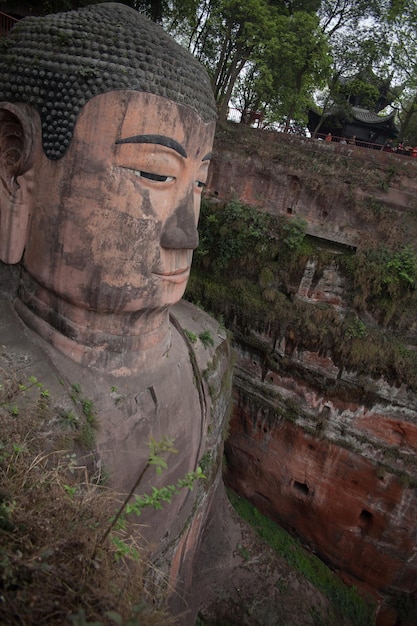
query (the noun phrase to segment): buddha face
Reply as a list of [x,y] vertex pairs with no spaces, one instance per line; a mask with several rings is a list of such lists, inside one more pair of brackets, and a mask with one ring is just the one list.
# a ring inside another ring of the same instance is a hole
[[72,142],[65,156],[57,161],[51,161],[41,152],[34,167],[32,208],[24,260],[26,269],[43,287],[69,302],[83,308],[101,312],[139,312],[145,310],[160,310],[180,300],[184,292],[189,274],[193,250],[198,246],[197,226],[202,189],[206,180],[214,134],[214,122],[206,124],[189,108],[155,95],[131,91],[114,91],[95,97],[86,104],[77,122]]

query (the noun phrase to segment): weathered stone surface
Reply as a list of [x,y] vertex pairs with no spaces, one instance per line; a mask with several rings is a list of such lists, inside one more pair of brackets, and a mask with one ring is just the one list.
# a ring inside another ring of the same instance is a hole
[[[415,393],[389,385],[384,381],[367,381],[372,394],[363,393],[364,379],[340,369],[329,357],[305,350],[287,350],[284,341],[274,347],[277,360],[286,359],[287,366],[276,370],[265,368],[258,353],[243,345],[238,347],[236,378],[238,392],[230,436],[226,446],[229,470],[227,480],[263,510],[299,535],[328,562],[366,587],[380,591],[413,591],[417,565],[415,551],[416,533],[413,521],[417,505],[416,491],[407,487],[410,477],[417,477],[415,454],[417,439],[417,417]],[[293,423],[279,416],[286,414],[282,404],[289,401],[298,409],[290,417]],[[312,376],[321,380],[320,388],[311,384]],[[344,308],[343,300],[337,300],[338,307]],[[266,343],[269,337],[257,335]],[[288,363],[296,365],[296,369],[289,368]],[[301,288],[300,297],[306,297]]]
[[[234,414],[226,447],[228,483],[262,510],[297,535],[345,579],[375,593],[381,606],[377,624],[393,626],[398,616],[385,603],[398,593],[415,594],[417,573],[416,492],[417,394],[402,385],[344,369],[325,347],[306,349],[292,330],[285,338],[270,337],[267,330],[237,340],[236,391]],[[220,202],[238,197],[241,201],[278,216],[299,216],[307,220],[307,232],[317,238],[318,245],[332,249],[334,261],[317,272],[317,259],[308,259],[300,282],[291,284],[291,296],[311,304],[333,306],[341,317],[350,312],[345,292],[348,286],[337,268],[337,244],[366,247],[388,239],[404,246],[403,233],[416,225],[408,210],[415,208],[415,166],[413,160],[382,153],[363,149],[333,145],[273,133],[255,137],[256,131],[233,127],[218,133],[214,160],[209,177],[209,191]],[[415,326],[406,333],[409,347],[416,346]],[[372,328],[379,323],[366,311],[360,314]],[[395,173],[387,183],[386,174],[390,164]],[[370,217],[375,209],[383,218]],[[231,137],[237,140],[231,149]]]
[[417,501],[414,490],[404,486],[398,477],[380,468],[357,452],[345,449],[326,440],[305,432],[300,427],[285,420],[270,421],[260,409],[254,409],[240,396],[232,424],[232,434],[226,445],[228,468],[228,482],[263,511],[301,537],[332,567],[352,577],[358,584],[378,591],[391,590],[414,591],[417,566],[415,517],[417,513]]
[[205,622],[211,626],[226,624],[238,626],[313,626],[318,623],[352,626],[352,622],[345,616],[336,615],[331,600],[309,582],[281,556],[257,536],[256,532],[239,518],[231,506],[224,492],[224,487],[220,483],[209,523],[203,538],[195,578],[195,595],[190,601],[199,607],[199,613]]
[[[227,468],[226,479],[231,487],[254,503],[258,508],[298,536],[347,581],[375,594],[381,607],[378,625],[395,625],[397,617],[384,604],[386,599],[399,593],[415,594],[417,570],[417,533],[415,523],[417,508],[416,478],[417,408],[415,394],[403,388],[390,385],[385,380],[374,380],[345,371],[336,365],[330,356],[289,346],[283,341],[270,349],[278,368],[267,368],[258,351],[243,343],[237,344],[236,387],[235,406],[226,447]],[[257,333],[257,338],[266,345],[271,338]],[[344,309],[343,299],[334,300],[339,308]]]
[[[87,460],[108,476],[109,486],[122,494],[149,492],[153,486],[173,485],[197,468],[203,456],[212,473],[205,489],[182,489],[165,516],[149,510],[141,516],[142,535],[155,559],[160,557],[164,571],[171,574],[171,585],[183,597],[192,578],[194,556],[209,510],[211,485],[218,479],[222,449],[222,425],[226,410],[230,375],[227,338],[214,320],[189,304],[170,310],[182,299],[189,276],[192,254],[198,243],[197,226],[202,189],[206,180],[215,129],[216,108],[207,73],[197,61],[152,22],[124,4],[108,3],[39,18],[24,18],[9,35],[0,65],[0,259],[6,264],[19,264],[17,291],[8,279],[9,301],[1,301],[1,340],[5,346],[6,364],[11,368],[23,359],[27,373],[47,384],[56,404],[57,421],[62,410],[81,414],[86,401],[99,424]],[[158,477],[147,464],[150,440],[161,441],[164,437],[173,441],[178,453],[169,458],[167,471]],[[29,77],[22,91],[22,76]],[[206,343],[197,338],[205,332]]]
[[[168,469],[159,477],[151,466],[136,489],[136,493],[151,493],[152,488],[174,484],[187,473],[195,470],[200,461],[205,467],[207,480],[192,491],[184,489],[163,512],[144,511],[140,519],[140,542],[145,553],[150,554],[169,578],[171,589],[176,589],[172,606],[176,613],[183,613],[187,599],[192,593],[195,561],[213,501],[213,495],[220,479],[224,420],[229,404],[232,373],[229,346],[225,333],[210,316],[187,302],[182,302],[172,309],[170,329],[172,340],[167,356],[153,368],[127,380],[115,377],[108,373],[88,370],[61,353],[24,325],[7,299],[0,299],[0,368],[16,373],[24,382],[34,375],[49,390],[53,422],[59,425],[61,415],[83,413],[78,397],[89,400],[97,423],[92,450],[79,450],[80,459],[99,475],[106,475],[109,487],[122,494],[130,491],[146,464],[151,437],[158,441],[165,437],[172,438],[178,453],[168,457]],[[188,341],[183,329],[197,334],[207,331],[213,339],[213,346],[204,346],[198,338],[195,344]],[[183,626],[195,624],[195,614],[189,611],[184,615]],[[46,430],[52,425],[45,424]]]
[[[382,229],[388,225],[387,237],[401,237],[400,225],[404,210],[417,208],[415,192],[415,176],[417,165],[414,159],[379,151],[303,138],[282,133],[260,131],[236,124],[230,124],[217,132],[214,155],[211,165],[207,189],[214,199],[225,202],[237,196],[243,202],[275,215],[298,216],[307,220],[309,234],[322,239],[355,247],[364,236],[368,227],[365,206],[369,204],[381,207],[384,218],[377,227]],[[391,164],[391,175],[387,172]]]

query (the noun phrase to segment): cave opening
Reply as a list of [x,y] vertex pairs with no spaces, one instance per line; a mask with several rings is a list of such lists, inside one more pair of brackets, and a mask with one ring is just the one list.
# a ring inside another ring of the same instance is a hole
[[294,489],[304,495],[309,495],[310,491],[308,486],[306,483],[302,483],[298,481],[295,480],[293,484]]
[[366,534],[368,532],[372,525],[373,521],[373,514],[367,510],[363,509],[360,514],[359,519],[359,526],[361,530],[362,535]]

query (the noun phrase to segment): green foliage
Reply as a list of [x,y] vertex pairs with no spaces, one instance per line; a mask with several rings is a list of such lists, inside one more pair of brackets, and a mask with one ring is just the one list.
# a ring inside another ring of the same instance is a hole
[[[392,90],[399,97],[403,86],[408,101],[413,97],[417,80],[413,53],[416,35],[414,6],[412,2],[378,2],[374,0],[356,0],[352,2],[321,2],[317,0],[301,0],[294,2],[270,2],[266,0],[248,0],[244,3],[233,0],[222,0],[200,3],[195,0],[156,2],[149,0],[138,0],[134,7],[146,12],[159,22],[164,17],[164,27],[204,63],[209,71],[221,119],[225,119],[230,96],[246,121],[250,111],[261,111],[265,114],[264,123],[281,120],[288,130],[290,120],[305,123],[314,94],[320,93],[328,101],[327,106],[344,103],[350,95],[360,97],[361,106],[375,108],[381,94],[392,102],[387,76],[393,75],[393,84],[402,86]],[[340,78],[340,86],[349,85],[341,93],[335,92],[335,77]],[[372,80],[372,70],[379,72],[381,85]],[[402,117],[407,121],[407,108]],[[376,26],[369,30],[370,21]]]
[[[9,532],[13,530],[12,516],[15,509],[16,503],[15,501],[10,502],[4,494],[0,493],[0,532],[3,531]],[[0,462],[5,458],[3,457]],[[0,564],[0,570],[2,569]]]
[[301,409],[298,403],[292,399],[290,398],[289,398],[285,400],[285,406],[284,417],[288,420],[294,422],[300,414],[301,413]]
[[261,287],[266,288],[270,286],[274,283],[274,277],[275,279],[274,273],[270,267],[263,267],[260,272],[259,275],[259,283]]
[[[225,118],[228,102],[232,92],[235,81],[247,62],[251,60],[270,40],[277,37],[277,10],[275,6],[265,0],[248,0],[244,3],[233,0],[222,0],[208,5],[207,18],[205,22],[201,24],[201,30],[195,29],[191,38],[194,44],[194,51],[200,50],[200,58],[205,60],[212,73],[212,82],[215,96],[219,104],[221,118]],[[200,48],[200,43],[204,43],[204,48]]]
[[83,413],[86,418],[88,424],[92,426],[95,426],[96,422],[96,418],[95,418],[93,401],[91,399],[83,398],[80,400],[81,404]]
[[[391,250],[385,246],[380,246],[359,251],[355,256],[344,259],[345,267],[353,283],[355,291],[355,305],[362,309],[366,309],[377,316],[384,325],[388,324],[404,312],[400,309],[414,308],[417,303],[417,252],[409,245],[397,249]],[[397,319],[396,326],[400,326]]]
[[77,487],[65,484],[63,486],[64,491],[68,494],[71,499],[76,495],[78,489],[77,488]]
[[203,202],[199,226],[200,238],[200,245],[196,252],[196,262],[203,267],[209,267],[216,274],[220,274],[233,262],[250,258],[265,251],[266,245],[269,235],[269,225],[272,220],[270,216],[244,204],[237,200],[233,200],[222,208],[215,208]]
[[205,331],[201,332],[198,336],[201,341],[203,345],[206,349],[210,346],[214,346],[214,341],[211,335],[211,333],[207,328]]
[[88,450],[90,450],[94,447],[95,439],[95,431],[97,427],[97,422],[93,400],[82,395],[82,389],[80,383],[76,382],[71,384],[71,389],[70,396],[77,410],[78,414],[71,410],[62,411],[60,415],[63,421],[73,430],[77,432],[76,437],[80,444]]
[[87,67],[81,67],[77,72],[79,76],[80,77],[86,80],[90,78],[93,78],[99,76],[98,72],[95,68]]
[[301,252],[303,249],[303,244],[305,239],[307,224],[306,220],[297,216],[292,219],[287,221],[283,226],[284,235],[283,242],[292,250],[296,252]]
[[[152,604],[160,598],[165,605],[164,592],[161,588],[161,598],[144,588],[146,555],[142,552],[139,560],[140,546],[135,535],[130,535],[128,530],[115,532],[110,540],[97,548],[97,539],[108,526],[110,516],[117,503],[114,495],[100,487],[95,471],[94,457],[83,456],[81,463],[72,449],[73,438],[62,432],[63,419],[40,419],[37,400],[52,400],[51,395],[35,377],[22,381],[12,372],[1,369],[0,426],[0,524],[1,546],[0,555],[1,623],[10,624],[68,623],[103,626],[111,623],[135,626],[168,625],[174,621],[166,613]],[[149,461],[161,468],[159,456],[163,451],[173,449],[170,440],[160,445],[151,442]],[[19,419],[10,419],[7,402],[12,399],[19,402]],[[144,598],[151,599],[146,609],[137,610],[131,606]],[[84,407],[88,414],[93,408],[89,405]],[[191,484],[188,476],[185,484]]]
[[199,464],[199,466],[204,475],[208,475],[209,474],[211,470],[213,465],[213,461],[211,453],[208,450],[201,458]]
[[[264,238],[269,236],[269,216],[241,203],[237,200],[233,200],[224,207],[217,211],[212,211],[207,205],[203,208],[200,226],[202,237],[200,246],[197,251],[197,256],[210,254],[211,265],[215,272],[219,273],[226,269],[231,261],[241,259],[259,249],[264,243]],[[217,251],[213,259],[213,252],[217,247]]]
[[316,7],[308,6],[305,1],[293,6],[290,12],[282,11],[274,18],[274,29],[271,37],[264,39],[262,48],[254,53],[252,61],[244,75],[237,81],[232,102],[242,113],[243,122],[248,123],[248,112],[261,110],[264,115],[262,125],[267,126],[278,121],[287,130],[291,124],[299,123],[305,126],[307,119],[307,108],[311,100],[311,89],[324,85],[330,68],[330,60],[328,43],[319,26],[319,21],[315,11]]
[[155,510],[161,510],[164,503],[170,503],[173,497],[185,488],[192,490],[195,482],[206,478],[200,466],[197,467],[196,471],[187,473],[185,477],[178,479],[174,485],[170,485],[159,488],[153,487],[150,494],[137,495],[135,492],[149,467],[154,466],[158,476],[169,467],[164,456],[178,452],[174,447],[174,441],[169,438],[164,438],[158,442],[152,438],[148,443],[149,449],[149,454],[147,462],[139,474],[134,485],[122,504],[112,518],[102,537],[98,541],[92,559],[94,560],[97,551],[109,536],[116,549],[116,560],[122,559],[127,556],[137,559],[137,551],[125,539],[127,516],[132,515],[139,517],[145,508],[151,508]]
[[[313,240],[305,236],[305,222],[296,218],[276,218],[234,201],[223,206],[204,204],[200,229],[203,248],[196,256],[186,294],[187,298],[199,304],[216,316],[222,316],[227,327],[237,339],[245,337],[245,342],[254,332],[264,333],[277,340],[286,338],[287,344],[295,347],[329,354],[338,366],[377,378],[382,376],[392,383],[403,383],[417,390],[416,355],[396,339],[395,332],[408,332],[415,322],[415,311],[417,307],[417,253],[411,244],[400,246],[390,249],[385,245],[360,249],[355,253],[334,254],[313,246]],[[369,326],[356,315],[342,316],[331,306],[313,304],[288,297],[303,276],[306,260],[310,256],[316,259],[314,282],[319,280],[325,267],[337,263],[338,271],[345,276],[347,284],[345,295],[354,310],[365,311],[384,327],[382,331],[375,323]],[[271,349],[270,344],[260,348],[267,360]]]
[[348,587],[320,561],[317,557],[303,549],[299,542],[271,520],[262,514],[246,500],[228,490],[229,498],[233,506],[240,516],[247,521],[266,542],[293,567],[304,575],[312,584],[329,598],[333,604],[336,615],[347,617],[355,626],[371,626],[375,624],[374,607],[370,600],[367,605],[354,587]]
[[[207,202],[203,203],[199,225],[200,245],[196,252],[192,270],[200,270],[221,282],[227,279],[229,283],[234,279],[241,280],[242,276],[258,283],[265,291],[266,298],[273,296],[271,291],[280,279],[294,269],[300,256],[310,253],[312,249],[306,237],[306,221],[298,216],[290,219],[282,217],[278,218],[234,200],[222,206],[211,205]],[[206,309],[213,311],[203,302]]]
[[184,328],[183,331],[191,343],[196,343],[197,339],[197,335],[194,333]]
[[155,467],[157,475],[161,475],[163,471],[168,467],[166,460],[163,456],[165,454],[174,454],[178,453],[174,446],[174,440],[170,438],[164,438],[158,442],[151,438],[148,444],[149,448],[148,464]]
[[348,325],[345,329],[344,336],[349,339],[356,338],[363,338],[367,336],[367,330],[365,325],[360,319],[354,318]]
[[153,487],[151,494],[138,495],[134,496],[133,501],[126,505],[126,515],[134,514],[140,516],[144,508],[151,508],[155,510],[159,510],[162,509],[164,503],[170,503],[173,497],[185,488],[192,490],[195,482],[196,481],[205,477],[200,467],[198,467],[196,471],[187,473],[184,477],[180,479],[174,484],[159,488]]
[[338,92],[345,98],[354,96],[359,97],[363,108],[370,109],[372,110],[380,96],[378,88],[369,82],[364,81],[361,76],[355,76],[350,81],[346,81],[338,84]]
[[237,549],[239,554],[244,561],[249,561],[250,559],[250,554],[247,548],[246,548],[240,544],[238,544]]
[[57,34],[56,39],[60,47],[64,47],[70,45],[72,42],[72,35],[71,31],[61,31]]
[[392,257],[387,263],[387,269],[390,275],[385,279],[386,285],[393,281],[402,283],[402,285],[413,289],[417,289],[417,257],[416,253],[409,245],[395,252]]
[[72,429],[77,429],[79,424],[79,419],[77,415],[72,411],[70,410],[66,410],[61,412],[60,416],[64,422],[66,424]]
[[32,375],[24,382],[21,380],[14,380],[13,384],[7,388],[4,384],[0,384],[0,407],[5,406],[12,417],[16,417],[20,414],[22,405],[32,402],[36,408],[39,417],[44,416],[49,406],[51,393],[36,377]]

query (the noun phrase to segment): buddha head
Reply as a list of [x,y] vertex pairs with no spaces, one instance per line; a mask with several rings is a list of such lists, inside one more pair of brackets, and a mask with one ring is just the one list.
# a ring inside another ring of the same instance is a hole
[[[0,67],[0,259],[6,263],[22,263],[23,276],[20,297],[29,309],[67,337],[79,341],[79,328],[93,328],[101,314],[125,320],[113,332],[122,336],[141,332],[138,320],[160,314],[182,297],[187,283],[193,250],[198,244],[197,225],[202,189],[206,180],[215,127],[216,110],[207,73],[195,59],[159,27],[131,8],[112,2],[58,14],[21,20],[2,43]],[[90,337],[82,341],[99,341]]]

